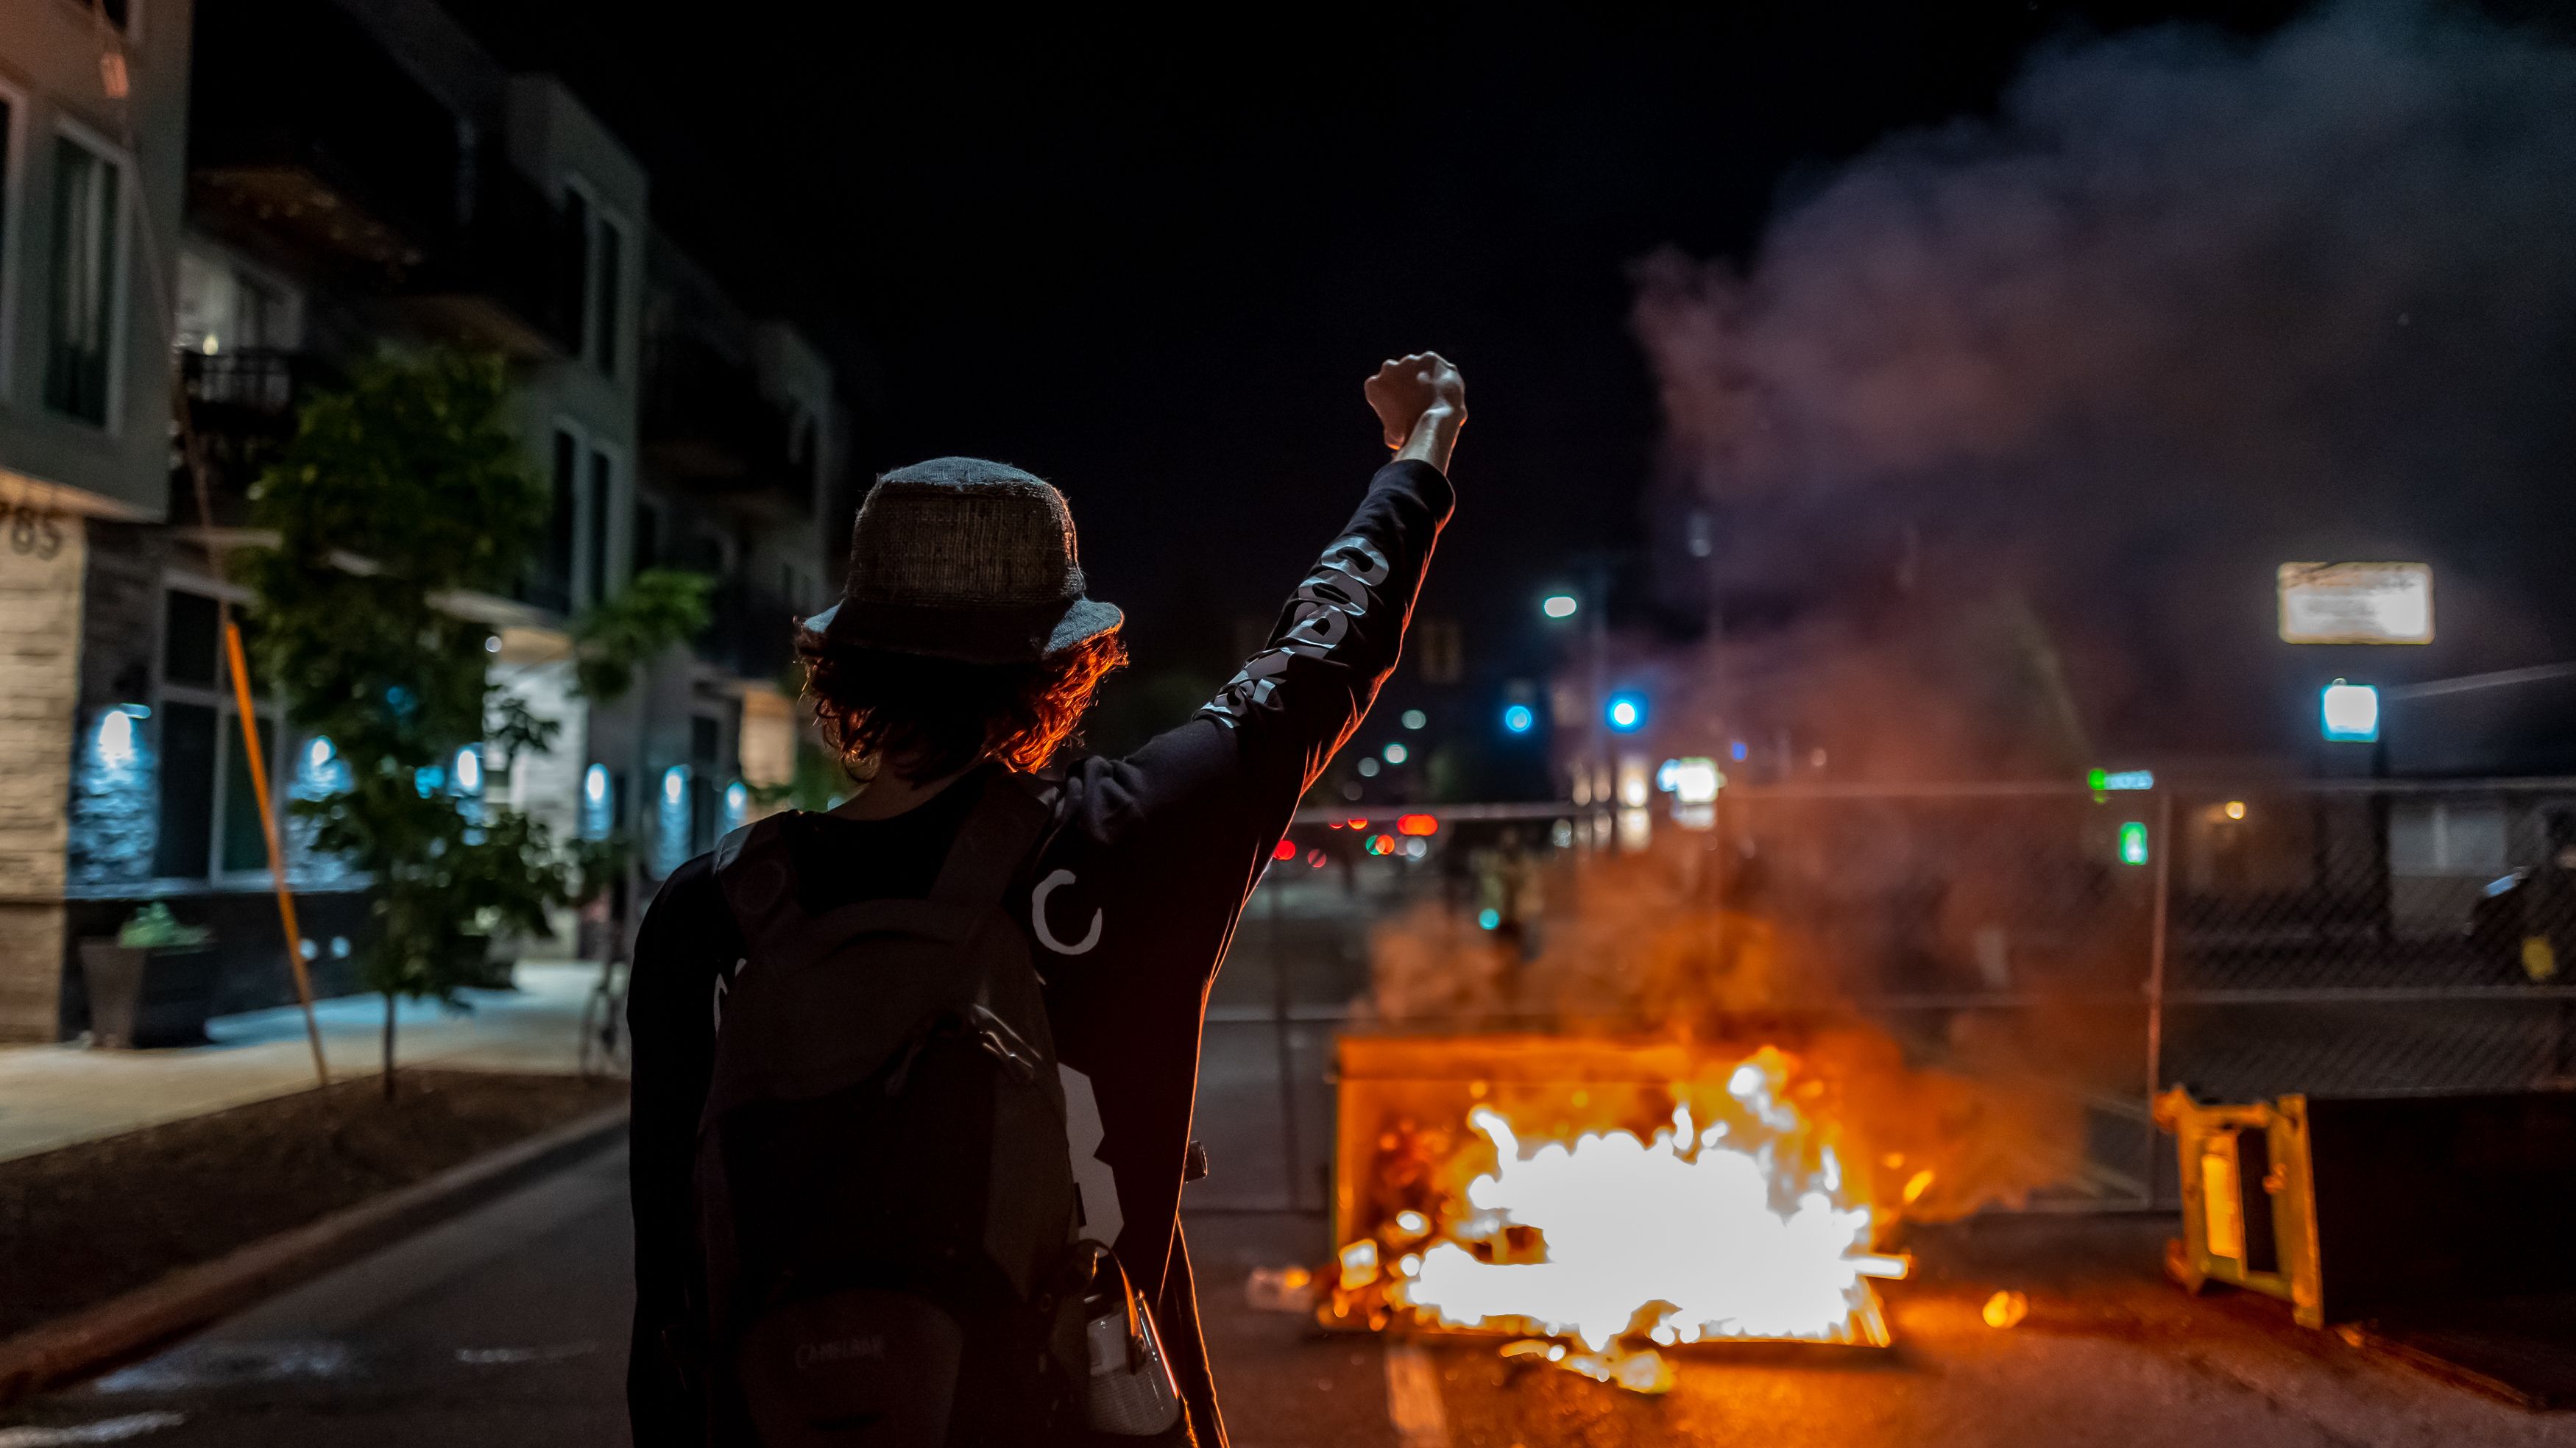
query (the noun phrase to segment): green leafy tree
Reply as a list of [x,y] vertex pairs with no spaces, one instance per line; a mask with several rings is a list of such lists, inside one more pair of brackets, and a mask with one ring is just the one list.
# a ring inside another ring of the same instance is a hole
[[[597,861],[561,850],[538,821],[456,789],[448,769],[459,750],[489,739],[506,756],[549,747],[557,729],[491,680],[488,627],[451,609],[459,593],[506,593],[533,561],[551,503],[506,421],[508,375],[498,358],[436,352],[382,357],[356,368],[348,387],[306,403],[295,436],[252,488],[254,520],[278,539],[246,560],[263,675],[281,692],[296,726],[329,737],[348,771],[345,789],[293,806],[316,825],[312,843],[372,874],[377,931],[358,961],[364,981],[385,996],[384,1089],[393,1091],[396,1001],[406,997],[460,1006],[460,989],[493,982],[492,941],[503,933],[545,934],[547,912],[597,887]],[[582,623],[595,637],[576,671],[593,698],[625,689],[642,659],[704,627],[704,610],[688,611],[689,584],[658,581],[642,605],[613,601],[600,609],[621,621]]]

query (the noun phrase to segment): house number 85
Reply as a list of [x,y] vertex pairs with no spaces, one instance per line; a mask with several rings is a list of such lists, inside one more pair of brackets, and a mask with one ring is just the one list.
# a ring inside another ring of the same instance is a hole
[[41,512],[26,503],[8,509],[10,547],[14,553],[33,556],[41,560],[51,560],[60,552],[64,539],[59,513],[50,510]]

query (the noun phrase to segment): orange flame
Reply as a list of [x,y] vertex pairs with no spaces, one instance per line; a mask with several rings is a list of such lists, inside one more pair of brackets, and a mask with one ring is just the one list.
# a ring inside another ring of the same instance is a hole
[[[1867,1154],[1848,1155],[1841,1128],[1799,1108],[1822,1093],[1818,1082],[1793,1080],[1793,1058],[1771,1046],[1669,1086],[1670,1117],[1645,1136],[1615,1124],[1582,1088],[1514,1119],[1479,1096],[1448,1162],[1422,1178],[1445,1183],[1427,1207],[1394,1211],[1375,1233],[1344,1246],[1335,1312],[1347,1317],[1360,1298],[1420,1328],[1500,1332],[1552,1341],[1543,1359],[1642,1392],[1670,1386],[1654,1347],[1729,1339],[1789,1340],[1887,1345],[1890,1336],[1872,1281],[1905,1276],[1907,1259],[1874,1250],[1882,1216],[1871,1198]],[[1580,1133],[1536,1125],[1549,1110],[1589,1115]],[[1907,1183],[1918,1196],[1929,1174]]]

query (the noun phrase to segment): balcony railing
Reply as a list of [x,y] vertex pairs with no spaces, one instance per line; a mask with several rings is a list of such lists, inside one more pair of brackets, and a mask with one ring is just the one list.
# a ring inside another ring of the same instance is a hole
[[191,220],[262,252],[283,253],[362,297],[382,298],[433,334],[526,358],[564,356],[577,350],[564,211],[490,141],[472,152],[460,148],[458,114],[412,79],[343,8],[326,0],[263,0],[259,5],[214,7],[198,17],[190,122]]
[[356,20],[325,0],[268,0],[256,6],[215,7],[196,18],[189,132],[193,208],[199,219],[227,232],[255,231],[315,261],[377,272],[413,263],[454,216],[459,159],[456,118],[368,36]]
[[812,468],[792,455],[788,412],[763,394],[753,373],[703,342],[685,335],[662,334],[652,338],[647,354],[641,432],[646,455],[670,479],[712,501],[773,520],[809,516],[813,505]]
[[[217,527],[248,523],[248,488],[276,453],[294,434],[298,411],[316,389],[336,385],[342,380],[339,370],[313,354],[277,349],[242,349],[214,354],[182,350],[177,357],[192,430],[208,470],[209,500]],[[183,460],[174,480],[174,517],[196,521],[193,484]]]
[[579,351],[577,289],[581,285],[580,244],[568,215],[520,172],[496,155],[477,174],[471,210],[433,240],[419,263],[400,272],[395,288],[401,308],[426,326],[470,343],[527,359],[567,357]]

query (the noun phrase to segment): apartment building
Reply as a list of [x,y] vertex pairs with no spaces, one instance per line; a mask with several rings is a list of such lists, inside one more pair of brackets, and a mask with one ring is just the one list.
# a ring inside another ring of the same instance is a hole
[[[454,606],[492,627],[496,678],[561,730],[545,756],[459,758],[453,778],[537,816],[560,837],[627,831],[654,877],[754,810],[754,789],[792,769],[797,727],[777,681],[789,624],[824,576],[816,499],[835,486],[844,432],[828,366],[787,328],[750,319],[653,232],[647,169],[561,82],[509,71],[431,0],[271,0],[204,11],[191,42],[184,5],[128,0],[133,143],[27,81],[12,136],[56,129],[158,200],[128,205],[160,224],[156,245],[100,249],[133,270],[118,292],[109,383],[64,384],[96,418],[43,416],[50,356],[28,333],[54,324],[22,304],[15,312],[0,430],[1,486],[85,490],[45,515],[77,519],[70,558],[0,565],[0,589],[50,599],[65,646],[49,665],[21,646],[0,668],[54,669],[60,705],[11,700],[9,727],[54,731],[36,744],[64,762],[51,782],[0,763],[0,786],[57,806],[0,815],[17,942],[0,944],[0,1031],[43,1038],[77,1031],[84,1016],[73,950],[152,899],[216,931],[226,1009],[282,1000],[289,988],[234,691],[217,642],[229,548],[253,541],[247,490],[307,399],[378,349],[453,344],[505,357],[527,466],[551,484],[554,506],[540,558],[511,596],[464,598]],[[718,577],[726,621],[700,648],[672,650],[628,699],[593,709],[572,692],[570,619],[656,561],[705,568]],[[293,841],[289,853],[306,939],[297,943],[326,991],[355,986],[348,958],[366,923],[364,883]],[[268,774],[288,796],[329,790],[338,765],[327,740],[297,737],[265,698],[253,699]],[[0,0],[8,24],[25,11],[70,36],[92,17],[70,0]],[[663,297],[686,293],[690,353],[662,348]],[[172,466],[173,379],[204,475]],[[69,57],[47,87],[98,90],[98,62]],[[72,442],[20,441],[21,410]],[[26,182],[78,197],[85,182],[30,175]],[[11,296],[30,249],[12,237]],[[802,460],[801,510],[781,477]],[[145,82],[165,85],[166,99],[142,105]],[[35,896],[56,894],[50,927]],[[69,465],[97,453],[93,479]]]
[[[169,305],[180,222],[191,25],[189,0],[132,0],[94,5],[63,0],[14,0],[0,6],[0,891],[0,1038],[52,1038],[57,1028],[63,967],[75,932],[71,805],[75,792],[131,770],[148,746],[140,715],[118,709],[133,681],[86,654],[93,559],[118,536],[166,517]],[[109,837],[143,828],[131,808],[98,819]]]

